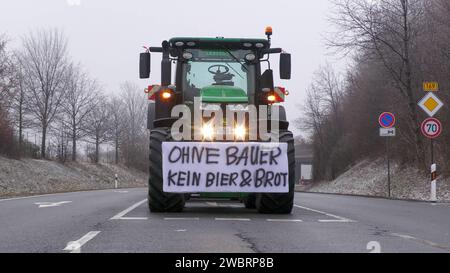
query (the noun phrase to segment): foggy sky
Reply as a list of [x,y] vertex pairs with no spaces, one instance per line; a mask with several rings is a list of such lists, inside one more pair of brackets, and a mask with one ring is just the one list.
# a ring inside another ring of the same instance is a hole
[[[138,53],[142,51],[142,46],[159,46],[162,40],[177,36],[197,36],[214,37],[218,36],[238,38],[264,38],[264,30],[267,25],[273,26],[272,47],[281,47],[292,55],[292,81],[278,81],[278,57],[272,57],[276,85],[285,87],[291,92],[286,104],[288,118],[292,121],[302,113],[299,106],[305,98],[305,90],[310,83],[313,72],[320,66],[328,62],[342,66],[342,61],[328,57],[323,38],[330,29],[326,17],[330,12],[331,5],[328,0],[301,1],[291,0],[265,1],[234,0],[220,1],[194,0],[188,1],[174,0],[170,1],[130,0],[1,0],[0,9],[0,34],[5,33],[10,40],[10,48],[17,48],[20,44],[20,38],[32,29],[54,27],[63,30],[69,41],[69,49],[72,59],[84,65],[93,77],[97,78],[102,84],[106,93],[118,92],[120,83],[127,80],[136,82],[143,88],[152,83],[156,84],[160,82],[160,56],[155,53],[152,57],[152,74],[150,80],[138,80]],[[302,133],[295,129],[294,133]]]

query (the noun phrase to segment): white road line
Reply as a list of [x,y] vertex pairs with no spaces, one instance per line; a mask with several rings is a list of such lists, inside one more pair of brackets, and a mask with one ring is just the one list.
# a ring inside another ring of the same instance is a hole
[[148,220],[148,217],[121,217],[120,220]]
[[433,247],[438,248],[449,251],[450,250],[450,246],[442,245],[439,244],[428,240],[423,239],[408,235],[396,233],[392,233],[389,235],[393,236],[408,240],[411,240],[420,243],[428,245]]
[[45,197],[49,197],[57,195],[75,194],[79,193],[96,192],[111,191],[111,189],[107,189],[103,190],[89,190],[83,191],[67,192],[53,193],[37,195],[26,196],[20,197],[8,198],[4,198],[0,199],[0,202],[9,201],[19,200],[24,199],[36,198]]
[[119,220],[123,218],[126,214],[138,207],[147,201],[147,199],[145,199],[137,203],[122,211],[116,215],[109,219],[112,220]]
[[329,217],[334,218],[336,218],[332,220],[330,219],[317,220],[320,222],[338,222],[343,223],[356,222],[356,221],[343,217],[328,213],[314,209],[309,208],[305,207],[295,204],[294,206],[298,208],[314,212],[325,215]]
[[215,218],[216,221],[251,221],[251,219],[247,218]]
[[266,219],[266,221],[271,222],[303,222],[303,220],[297,219]]
[[60,206],[64,204],[70,203],[73,201],[63,201],[59,202],[37,202],[33,204],[38,205],[38,208],[45,208],[52,207],[56,207]]
[[81,247],[89,241],[93,239],[95,237],[101,232],[99,231],[91,231],[79,239],[75,241],[68,242],[66,246],[63,250],[66,251],[70,251],[70,253],[80,253],[81,251]]
[[205,202],[205,204],[212,207],[227,208],[244,208],[244,205],[236,204],[220,204],[217,202]]
[[26,199],[34,198],[49,197],[56,195],[66,194],[77,193],[79,192],[68,192],[66,193],[56,193],[50,194],[36,195],[30,196],[18,197],[12,198],[0,199],[0,202],[6,201],[10,201]]
[[197,221],[200,219],[196,217],[167,217],[163,219],[165,220],[172,221],[181,220],[185,220],[190,221],[188,220]]

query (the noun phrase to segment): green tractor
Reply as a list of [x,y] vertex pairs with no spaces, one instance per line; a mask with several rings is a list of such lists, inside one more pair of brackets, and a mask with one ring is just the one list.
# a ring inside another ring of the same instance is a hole
[[[151,53],[162,53],[161,84],[149,86],[146,90],[151,101],[148,107],[148,128],[150,132],[150,171],[148,194],[148,204],[151,212],[181,212],[192,194],[199,195],[203,198],[217,198],[238,199],[244,202],[247,208],[256,208],[259,213],[288,214],[293,209],[295,176],[294,139],[290,131],[284,108],[280,104],[288,93],[282,88],[275,87],[269,58],[273,54],[280,54],[279,63],[280,79],[291,79],[291,56],[280,48],[271,48],[272,29],[268,26],[265,39],[205,38],[179,37],[162,42],[162,47],[149,47],[145,52],[140,54],[140,79],[150,78]],[[265,63],[267,67],[264,72],[261,65]]]

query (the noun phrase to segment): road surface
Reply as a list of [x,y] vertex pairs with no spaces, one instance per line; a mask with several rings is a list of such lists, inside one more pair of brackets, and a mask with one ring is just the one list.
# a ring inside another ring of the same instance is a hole
[[0,252],[202,252],[243,252],[247,253],[298,252],[410,252],[450,252],[450,204],[436,204],[345,196],[296,193],[294,212],[290,215],[260,215],[254,210],[246,210],[241,203],[234,201],[206,200],[191,200],[184,213],[170,214],[149,214],[146,201],[146,189],[110,190],[68,193],[0,200]]

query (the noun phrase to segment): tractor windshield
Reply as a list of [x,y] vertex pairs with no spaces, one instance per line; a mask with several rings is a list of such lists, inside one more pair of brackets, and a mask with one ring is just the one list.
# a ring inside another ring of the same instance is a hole
[[252,52],[249,50],[236,50],[232,51],[222,50],[206,50],[193,49],[185,52],[192,54],[192,58],[185,63],[183,72],[185,89],[192,90],[199,90],[205,87],[212,86],[230,86],[242,89],[247,93],[253,88],[254,80],[254,70],[251,65],[245,64],[245,55]]

